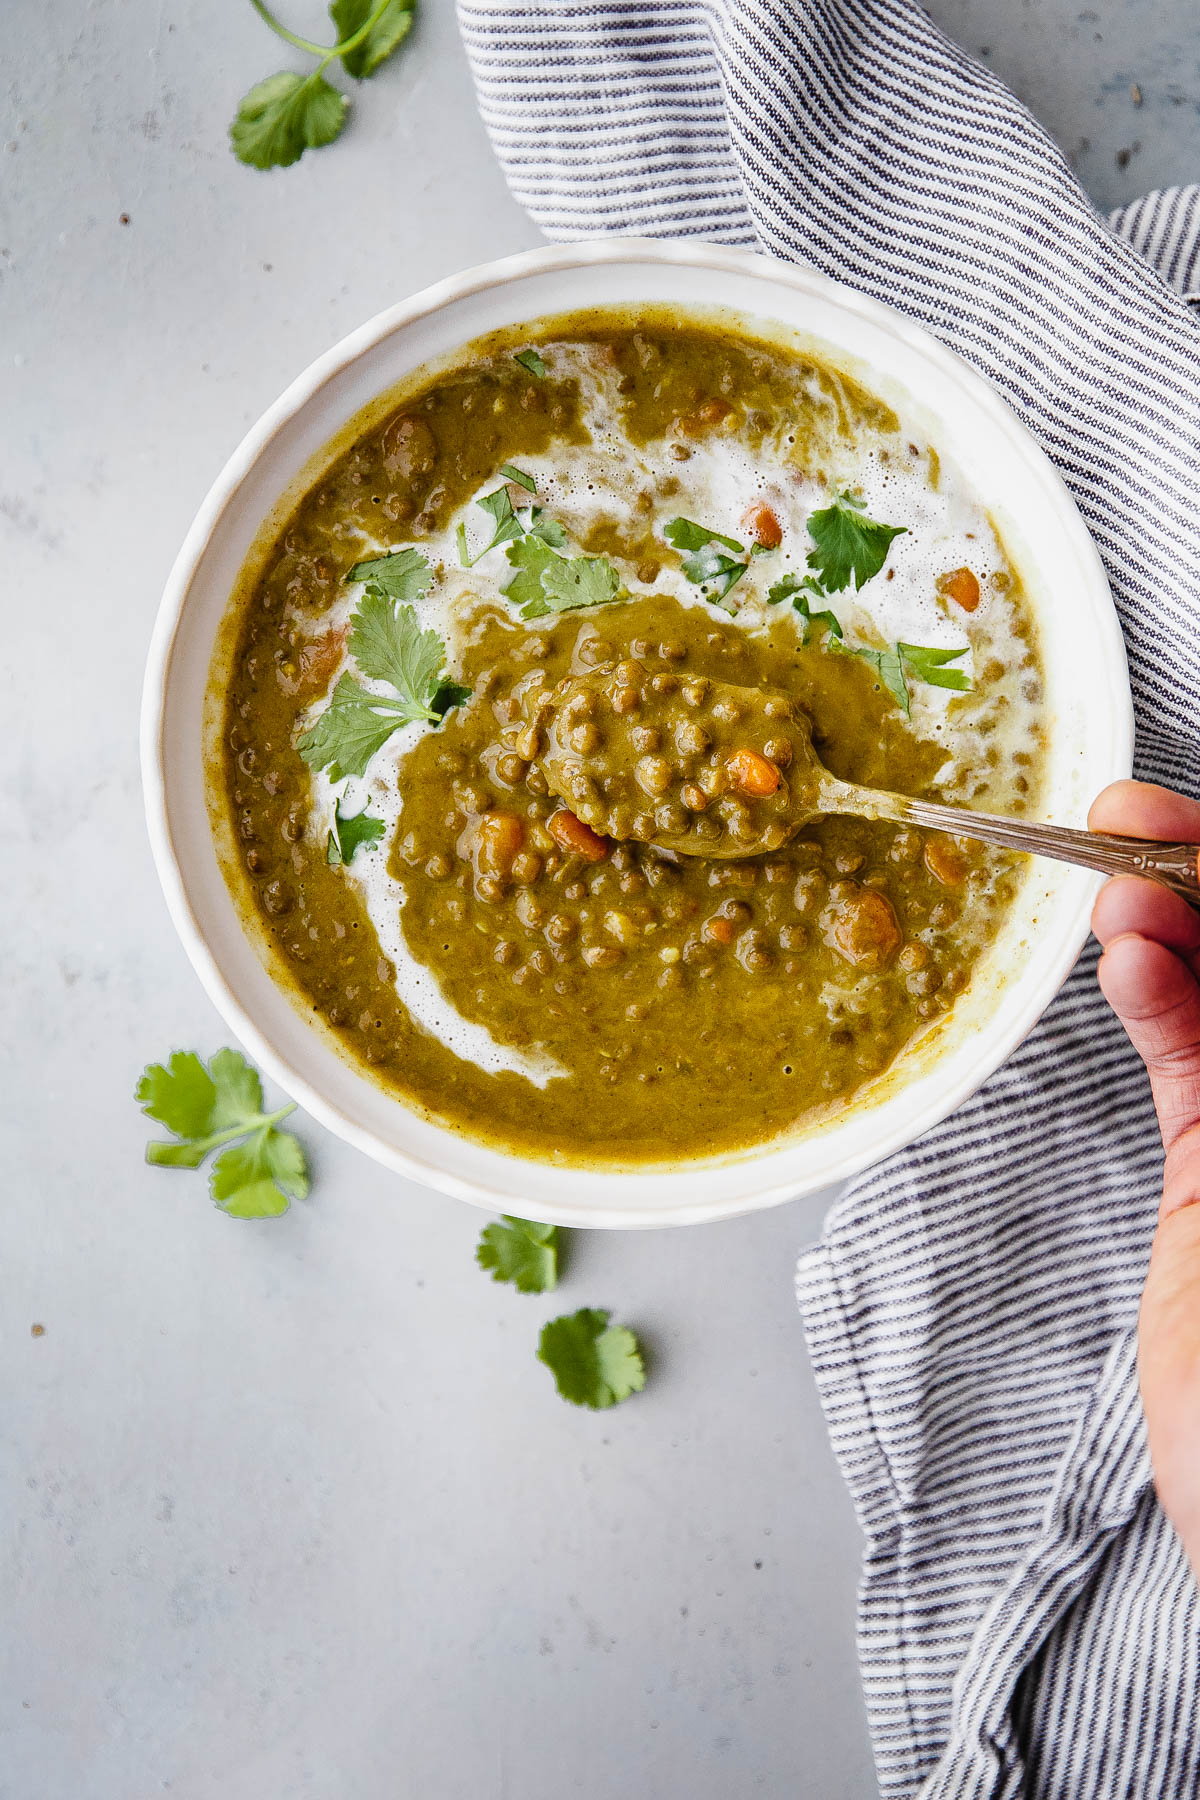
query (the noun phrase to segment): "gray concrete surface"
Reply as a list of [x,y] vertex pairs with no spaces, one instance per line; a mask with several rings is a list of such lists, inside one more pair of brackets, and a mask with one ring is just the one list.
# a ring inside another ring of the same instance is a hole
[[[826,1441],[790,1291],[793,1251],[819,1228],[819,1203],[692,1233],[576,1238],[561,1303],[613,1305],[649,1342],[654,1375],[644,1396],[604,1417],[564,1407],[531,1352],[548,1305],[491,1286],[471,1264],[479,1216],[399,1181],[307,1125],[316,1193],[280,1223],[238,1225],[210,1208],[200,1178],[146,1170],[132,1087],[142,1063],[176,1046],[226,1042],[168,927],[143,836],[134,745],[144,647],[164,574],[205,486],[245,427],[319,349],[386,303],[452,268],[536,242],[490,159],[446,0],[429,0],[411,50],[365,91],[343,142],[274,177],[238,168],[223,138],[238,93],[289,59],[244,4],[9,1],[0,93],[0,578],[4,604],[0,1080],[0,1482],[0,1800],[529,1800],[768,1796],[858,1800],[875,1792],[852,1648],[857,1532]],[[1105,206],[1198,169],[1198,81],[1191,5],[940,0],[934,12],[1027,94]],[[288,17],[319,32],[313,0],[295,0]]]

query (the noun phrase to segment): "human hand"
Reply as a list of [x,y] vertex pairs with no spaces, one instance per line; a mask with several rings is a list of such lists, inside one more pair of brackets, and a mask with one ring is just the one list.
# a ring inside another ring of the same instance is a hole
[[[1108,882],[1097,899],[1091,925],[1104,950],[1098,969],[1100,987],[1147,1066],[1165,1151],[1163,1192],[1139,1317],[1139,1379],[1158,1496],[1200,1579],[1200,913],[1167,889],[1139,877],[1119,877]],[[1093,804],[1087,821],[1091,830],[1200,844],[1200,804],[1157,786],[1122,780],[1105,789]]]

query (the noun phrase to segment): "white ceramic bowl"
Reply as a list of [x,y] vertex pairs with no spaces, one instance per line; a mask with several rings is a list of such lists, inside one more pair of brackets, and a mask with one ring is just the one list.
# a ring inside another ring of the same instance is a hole
[[967,366],[909,320],[803,267],[696,243],[601,241],[525,254],[452,277],[380,315],[314,362],[247,435],[204,500],[167,583],[148,663],[142,723],[142,773],[154,854],[172,917],[206,990],[251,1055],[316,1119],[378,1160],[428,1186],[482,1205],[571,1225],[627,1228],[686,1223],[735,1215],[797,1196],[848,1175],[927,1131],[977,1088],[1031,1029],[1065,977],[1084,941],[1096,877],[1048,863],[1036,864],[982,969],[945,1023],[885,1082],[836,1121],[784,1145],[713,1161],[609,1173],[504,1155],[427,1121],[365,1077],[274,982],[246,934],[219,867],[206,809],[202,756],[203,703],[216,636],[241,566],[268,515],[295,492],[298,475],[351,418],[413,370],[496,328],[585,307],[657,303],[693,310],[717,305],[771,325],[851,373],[921,426],[988,505],[1038,612],[1051,722],[1049,812],[1057,822],[1081,823],[1093,792],[1131,768],[1132,717],[1123,646],[1100,560],[1060,478],[1002,400]]

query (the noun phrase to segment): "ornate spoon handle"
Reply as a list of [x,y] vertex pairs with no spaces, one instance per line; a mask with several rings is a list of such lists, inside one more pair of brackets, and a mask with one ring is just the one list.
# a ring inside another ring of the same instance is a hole
[[919,800],[840,782],[830,782],[831,810],[843,810],[948,832],[1094,869],[1108,875],[1133,874],[1159,882],[1200,910],[1200,845],[1139,839],[1042,824]]

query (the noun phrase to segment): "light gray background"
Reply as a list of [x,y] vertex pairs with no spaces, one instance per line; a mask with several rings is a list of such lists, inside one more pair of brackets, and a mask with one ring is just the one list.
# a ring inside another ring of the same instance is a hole
[[[858,1534],[824,1435],[791,1292],[793,1252],[819,1228],[819,1203],[690,1233],[576,1237],[559,1307],[609,1304],[642,1332],[653,1357],[648,1392],[607,1416],[568,1409],[531,1353],[548,1304],[492,1286],[472,1265],[479,1215],[392,1177],[306,1123],[316,1193],[282,1221],[246,1226],[216,1213],[198,1176],[147,1170],[131,1088],[146,1059],[227,1041],[168,926],[143,833],[134,740],[144,650],[163,577],[204,489],[247,425],[318,351],[384,305],[446,272],[538,241],[507,193],[479,124],[447,0],[430,0],[407,52],[364,90],[340,144],[270,176],[237,167],[225,145],[226,122],[242,89],[292,59],[242,3],[9,0],[0,87],[0,526],[3,725],[0,1303],[3,1561],[0,1577],[0,1796],[5,1800],[311,1800],[735,1799],[751,1793],[854,1800],[875,1792],[852,1648]],[[1105,207],[1198,171],[1200,78],[1193,1],[936,0],[934,14],[1024,93]],[[293,0],[288,18],[321,33],[312,0]]]

